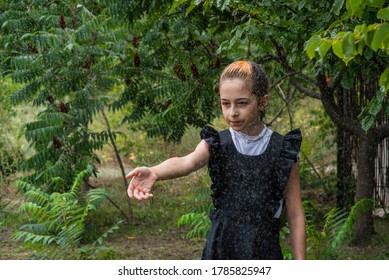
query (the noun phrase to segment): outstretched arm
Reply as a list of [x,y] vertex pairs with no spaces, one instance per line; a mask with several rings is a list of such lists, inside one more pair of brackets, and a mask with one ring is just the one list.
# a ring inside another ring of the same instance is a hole
[[294,259],[305,259],[306,255],[306,235],[305,218],[304,211],[302,207],[300,186],[299,169],[299,161],[292,166],[291,173],[287,184],[285,192],[285,196],[287,211],[287,218],[289,226],[291,233],[291,242],[294,254]]
[[158,165],[151,167],[139,167],[130,172],[126,177],[128,179],[132,178],[127,192],[130,198],[135,198],[139,200],[143,200],[152,197],[151,189],[156,181],[159,180],[171,179],[185,176],[201,168],[207,164],[209,159],[209,152],[208,145],[203,139],[193,152],[183,157],[174,157],[167,160]]

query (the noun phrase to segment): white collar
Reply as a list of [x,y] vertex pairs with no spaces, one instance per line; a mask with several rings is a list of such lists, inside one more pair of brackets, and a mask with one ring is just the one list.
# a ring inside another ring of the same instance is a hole
[[259,134],[255,136],[251,136],[246,134],[242,132],[236,131],[234,129],[230,128],[229,129],[231,133],[236,140],[240,142],[243,142],[247,144],[252,144],[256,143],[260,141],[266,136],[269,131],[268,127],[264,124],[264,126],[260,133]]

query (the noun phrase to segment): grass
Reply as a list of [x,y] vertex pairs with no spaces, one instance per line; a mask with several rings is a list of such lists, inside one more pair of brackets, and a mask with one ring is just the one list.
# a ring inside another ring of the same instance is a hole
[[[140,202],[135,200],[131,200],[134,217],[133,223],[129,225],[123,225],[121,230],[114,233],[107,243],[107,245],[112,246],[117,253],[119,259],[196,259],[200,258],[203,246],[205,240],[188,240],[186,237],[188,229],[177,226],[177,221],[180,216],[190,211],[191,205],[187,200],[193,200],[195,193],[192,189],[199,187],[204,171],[200,171],[185,178],[159,182],[155,186],[153,190],[154,198],[150,200]],[[110,191],[112,195],[119,203],[123,209],[126,209],[126,195],[120,182],[113,183],[100,181],[98,185],[110,185]],[[95,214],[94,219],[100,221],[109,221],[108,217],[117,216],[117,209],[108,203],[105,206],[100,208]]]

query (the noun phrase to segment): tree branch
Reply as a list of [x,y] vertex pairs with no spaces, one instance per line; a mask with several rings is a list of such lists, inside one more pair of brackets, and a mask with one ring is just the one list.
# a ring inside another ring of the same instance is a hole
[[267,126],[271,126],[274,121],[282,114],[283,110],[286,106],[287,105],[283,105],[279,110],[273,117],[269,122],[265,122]]
[[[261,23],[261,24],[266,26],[270,26],[278,30],[286,32],[288,31],[286,27],[277,26],[268,22],[269,21],[263,20],[255,15],[254,15],[247,11],[245,11],[241,9],[236,9],[237,13],[238,17],[239,16],[239,12],[241,17],[245,16],[249,16],[251,18],[256,20]],[[228,7],[232,8],[231,6]]]
[[[119,205],[114,202],[111,198],[107,196],[108,197],[106,197],[109,202],[118,210],[128,223],[130,221],[129,217],[126,214],[120,207]],[[95,189],[98,188],[94,186],[89,183],[87,183],[88,187],[93,188],[91,189]]]
[[[309,89],[305,87],[299,82],[295,76],[295,75],[299,73],[298,71],[294,71],[288,64],[285,57],[283,49],[278,44],[274,39],[271,39],[271,40],[277,51],[278,56],[271,55],[267,55],[258,60],[258,63],[262,63],[273,60],[278,62],[285,71],[287,72],[291,82],[299,91],[303,93],[303,94],[316,99],[321,99],[321,93],[318,93]],[[301,73],[300,76],[306,77],[305,76],[305,75]]]
[[288,73],[280,78],[269,87],[269,91],[270,91],[276,86],[287,78],[288,78],[292,75],[294,75],[298,73],[296,72],[291,72],[293,73]]
[[[116,156],[117,161],[121,170],[123,181],[123,185],[126,192],[127,190],[128,183],[126,177],[125,179],[126,174],[125,173],[123,164],[116,145],[115,140],[112,134],[111,128],[107,117],[104,111],[104,108],[101,108],[102,115],[106,124],[109,137]],[[127,200],[128,210],[130,219],[132,220],[133,216],[132,215],[132,207],[131,202],[128,196],[126,194]]]
[[327,113],[334,122],[338,126],[348,131],[352,134],[357,136],[365,132],[362,130],[360,123],[356,119],[352,118],[340,109],[335,102],[333,93],[335,86],[328,87],[325,79],[325,75],[322,72],[317,75],[318,83],[319,87],[322,94],[321,100]]
[[294,98],[294,93],[291,95],[287,97],[284,96],[282,90],[278,85],[279,82],[275,84],[272,86],[277,86],[277,89],[278,87],[277,93],[285,104],[281,107],[278,111],[269,122],[266,122],[266,125],[271,126],[272,123],[280,116],[283,111],[284,108],[287,107],[289,116],[291,121],[291,127],[293,126],[292,123],[292,118],[290,112],[289,105],[290,101]]

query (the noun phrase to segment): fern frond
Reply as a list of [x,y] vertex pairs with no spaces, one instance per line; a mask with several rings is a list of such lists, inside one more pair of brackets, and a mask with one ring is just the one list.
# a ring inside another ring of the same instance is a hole
[[40,190],[36,189],[31,189],[25,193],[24,196],[28,198],[28,199],[41,207],[46,205],[49,201],[49,195],[46,193]]
[[[22,56],[13,57],[11,60],[11,65],[14,69],[19,71],[28,70],[38,70],[42,63],[40,57],[39,57],[35,55],[20,55]],[[41,71],[44,69],[40,69]]]
[[46,166],[47,162],[49,159],[49,151],[45,150],[47,151],[42,151],[38,153],[35,154],[29,158],[22,162],[20,166],[21,170],[39,170]]
[[61,46],[62,48],[63,46],[63,39],[61,35],[61,37],[56,34],[40,31],[34,37],[34,43],[36,47],[39,51],[43,51],[46,49],[56,49]]
[[95,210],[98,205],[99,205],[107,199],[108,195],[108,194],[105,189],[101,188],[95,188],[97,189],[92,189],[88,191],[87,195],[87,199],[88,207],[92,205],[94,206],[93,210]]
[[33,232],[23,231],[20,230],[15,233],[14,232],[13,239],[16,240],[23,239],[24,242],[29,242],[29,241],[35,244],[38,243],[45,245],[51,244],[51,243],[56,241],[56,239],[54,236],[50,235],[43,235],[32,233]]
[[34,187],[33,185],[29,183],[19,179],[20,180],[16,180],[16,184],[18,187],[18,191],[21,191],[26,192],[30,190],[31,189],[35,189],[35,185]]
[[34,80],[34,81],[29,84],[28,84],[23,88],[15,93],[11,95],[11,102],[17,105],[23,102],[27,102],[31,100],[35,95],[37,93],[41,86],[41,82],[37,80]]
[[334,217],[335,216],[336,216],[337,209],[336,208],[332,208],[325,216],[324,224],[323,229],[324,232],[328,231],[327,230],[327,228],[330,223]]
[[331,248],[334,250],[342,243],[347,236],[349,236],[352,231],[353,226],[357,220],[357,212],[364,213],[365,213],[372,210],[374,203],[371,199],[364,199],[359,201],[354,205],[352,206],[350,212],[347,217],[343,219],[344,221],[339,227],[339,229],[336,235],[331,241]]
[[344,226],[346,221],[349,214],[345,209],[337,209],[334,213],[330,220],[326,220],[324,231],[327,233],[328,242],[332,244],[333,239],[337,239],[343,226]]
[[79,192],[80,194],[81,187],[84,182],[84,180],[86,177],[91,175],[90,171],[88,170],[84,170],[79,173],[75,179],[72,187],[70,191],[70,194],[74,197],[78,197]]
[[68,123],[72,121],[73,119],[73,117],[69,114],[61,112],[40,112],[42,113],[38,114],[38,118],[43,121],[43,123],[47,124],[47,126],[60,127],[62,127],[64,123]]
[[19,207],[18,211],[21,213],[28,213],[32,216],[38,216],[44,211],[41,206],[35,203],[31,202],[26,202]]
[[25,125],[24,128],[24,132],[23,132],[25,136],[28,141],[36,141],[37,139],[47,141],[51,140],[51,138],[59,133],[63,128],[62,124],[57,124],[51,125],[42,120],[38,120],[38,121],[31,122]]
[[93,140],[95,142],[99,141],[104,142],[108,142],[109,140],[109,133],[105,131],[101,131],[103,132],[93,132],[89,134],[90,136]]
[[192,229],[188,232],[187,237],[188,238],[203,238],[207,236],[210,229],[210,225],[211,223],[209,218],[206,212],[202,212],[204,213],[188,213],[183,215],[178,219],[177,224],[179,226],[184,226],[184,225],[192,227]]
[[35,70],[17,70],[19,71],[14,71],[13,76],[13,82],[16,83],[26,84],[27,83],[32,82],[36,79],[40,77],[42,74],[43,73]]
[[66,159],[66,155],[63,153],[60,154],[60,155],[54,164],[54,165],[51,166],[45,169],[36,176],[36,180],[37,180],[43,176],[43,178],[46,178],[48,182],[51,178],[53,178],[58,177],[64,174],[66,169],[66,165],[65,161]]
[[110,228],[105,232],[98,238],[96,240],[93,244],[94,245],[100,244],[98,245],[103,245],[104,241],[108,236],[110,234],[117,230],[121,229],[120,228],[119,225],[125,220],[120,220],[120,221],[115,224],[115,225]]
[[64,249],[69,247],[74,249],[79,243],[82,237],[82,235],[84,228],[84,224],[75,223],[74,224],[68,225],[63,226],[57,236],[58,237],[57,242],[60,247]]

